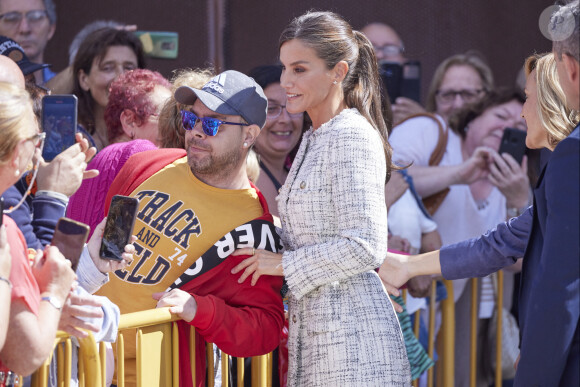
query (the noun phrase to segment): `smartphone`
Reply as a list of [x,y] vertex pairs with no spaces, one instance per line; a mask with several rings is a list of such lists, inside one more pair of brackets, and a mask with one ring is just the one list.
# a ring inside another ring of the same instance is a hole
[[70,260],[72,264],[72,269],[76,271],[83,249],[88,237],[90,227],[83,223],[64,217],[63,217],[58,220],[52,240],[50,245],[57,246],[66,259]]
[[2,197],[0,197],[0,227],[3,223],[4,207],[4,198]]
[[396,99],[401,96],[420,102],[420,91],[421,69],[420,61],[409,61],[403,64],[395,62],[382,62],[380,66],[380,74],[388,93],[391,103],[395,103]]
[[420,102],[420,93],[421,67],[420,62],[416,61],[407,61],[403,66],[402,77],[400,89],[400,96],[408,98],[417,102]]
[[111,201],[100,249],[100,257],[113,260],[122,260],[122,254],[126,245],[129,243],[133,230],[139,204],[138,199],[119,195],[114,195]]
[[507,153],[511,155],[515,159],[517,163],[521,165],[523,157],[525,153],[526,149],[525,141],[526,137],[526,133],[525,131],[513,128],[506,128],[503,133],[498,153],[500,154]]
[[178,32],[150,31],[136,31],[135,33],[142,43],[145,54],[152,58],[169,59],[176,59],[178,55]]
[[43,97],[42,102],[42,130],[46,133],[46,137],[42,155],[45,161],[50,161],[67,148],[75,144],[75,136],[77,129],[77,97],[71,94],[69,95],[48,95]]

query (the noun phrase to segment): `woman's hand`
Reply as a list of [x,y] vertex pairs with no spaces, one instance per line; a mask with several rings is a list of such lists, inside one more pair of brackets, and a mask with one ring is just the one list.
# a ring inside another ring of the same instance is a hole
[[57,297],[63,305],[68,296],[76,277],[74,272],[71,267],[71,262],[65,258],[56,246],[48,246],[43,252],[39,251],[37,258],[32,269],[35,278],[38,284],[41,293],[48,293]]
[[470,184],[476,181],[487,178],[489,174],[489,163],[492,157],[490,153],[494,151],[487,147],[478,147],[468,159],[458,166],[457,177],[456,184]]
[[231,273],[235,274],[245,269],[238,281],[240,283],[244,282],[251,274],[252,276],[251,286],[254,286],[261,275],[283,276],[282,259],[282,254],[275,253],[265,250],[257,250],[253,248],[244,248],[233,251],[232,256],[245,255],[253,255],[246,259],[232,269]]
[[95,265],[100,272],[105,273],[123,269],[128,266],[133,262],[133,256],[135,249],[133,243],[137,240],[136,236],[132,236],[129,244],[125,245],[124,252],[120,261],[108,259],[104,259],[100,257],[100,247],[107,218],[104,218],[95,228],[95,230],[88,243],[87,246],[90,255]]
[[[3,278],[9,279],[11,270],[11,266],[12,262],[10,251],[10,246],[7,241],[6,227],[3,223],[0,227],[0,277],[5,277]],[[0,216],[4,216],[1,213]]]
[[489,165],[490,173],[488,177],[489,181],[500,190],[500,191],[506,198],[508,208],[522,208],[528,205],[529,199],[529,192],[530,188],[527,173],[527,157],[524,156],[521,167],[510,154],[505,153],[500,156],[497,152],[491,151],[490,154],[491,157]]
[[72,291],[64,304],[59,322],[58,329],[80,338],[88,337],[88,333],[85,330],[91,331],[96,333],[100,331],[100,326],[83,320],[83,318],[87,319],[94,318],[103,318],[102,302],[95,296],[88,294],[78,294]]
[[383,283],[387,289],[388,293],[393,294],[389,289],[397,289],[406,283],[407,283],[411,276],[407,267],[408,256],[391,252],[387,252],[387,257],[379,269],[379,275]]

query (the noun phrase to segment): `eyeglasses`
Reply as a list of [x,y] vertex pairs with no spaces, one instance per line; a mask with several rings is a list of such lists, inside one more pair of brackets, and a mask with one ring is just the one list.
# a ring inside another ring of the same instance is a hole
[[35,148],[38,148],[42,150],[46,136],[46,132],[39,132],[41,133],[37,133],[34,135],[24,139],[23,142],[30,141],[34,144]]
[[287,111],[290,117],[295,118],[303,115],[303,113],[302,112],[298,113],[289,113],[286,107],[286,105],[271,105],[269,104],[267,109],[267,113],[266,118],[269,119],[275,119],[279,117],[281,113],[283,108]]
[[468,103],[476,102],[480,96],[482,92],[486,91],[483,89],[465,89],[460,91],[450,90],[439,90],[435,93],[439,103],[450,104],[456,99],[456,96],[460,96],[462,100]]
[[216,118],[206,117],[201,118],[192,112],[185,110],[181,110],[182,123],[185,130],[193,130],[195,126],[200,120],[202,124],[202,128],[204,133],[209,136],[213,136],[217,135],[218,130],[221,125],[225,124],[241,126],[248,126],[249,124],[244,123],[240,123],[228,122],[220,120]]
[[376,54],[380,53],[386,58],[398,56],[404,52],[404,47],[393,44],[385,44],[387,45],[379,46],[373,46],[374,49]]
[[10,12],[0,15],[0,23],[9,28],[16,28],[22,21],[25,16],[28,24],[33,26],[41,23],[48,18],[48,14],[46,10],[32,10],[25,13],[16,11]]

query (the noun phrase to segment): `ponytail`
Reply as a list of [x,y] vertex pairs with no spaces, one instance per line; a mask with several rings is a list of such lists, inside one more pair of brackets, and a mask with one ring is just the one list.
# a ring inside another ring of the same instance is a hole
[[366,36],[358,31],[352,31],[358,47],[358,57],[353,67],[343,82],[345,101],[347,106],[356,108],[369,122],[378,132],[382,140],[387,166],[387,173],[386,180],[388,181],[393,168],[392,161],[392,150],[388,142],[388,134],[392,127],[392,114],[390,102],[386,97],[386,93],[380,77],[376,58],[373,47]]

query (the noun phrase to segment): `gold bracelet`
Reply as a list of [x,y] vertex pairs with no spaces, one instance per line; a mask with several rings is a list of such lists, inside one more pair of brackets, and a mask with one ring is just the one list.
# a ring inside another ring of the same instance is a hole
[[7,278],[2,276],[0,276],[0,281],[2,281],[8,284],[9,288],[12,289],[12,285],[11,281]]

